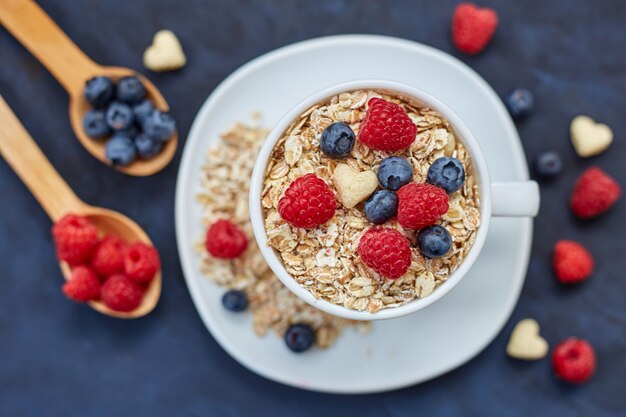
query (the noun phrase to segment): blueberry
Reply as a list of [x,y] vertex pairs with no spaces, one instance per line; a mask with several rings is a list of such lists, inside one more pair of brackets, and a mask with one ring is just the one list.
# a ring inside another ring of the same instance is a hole
[[462,187],[465,180],[465,171],[461,162],[455,158],[449,157],[441,157],[434,161],[429,168],[427,175],[427,182],[444,189],[448,193],[452,193],[458,190]]
[[420,230],[417,237],[417,241],[418,247],[423,256],[431,259],[443,256],[449,252],[452,244],[452,240],[450,234],[444,227],[437,225],[433,225]]
[[135,158],[136,152],[133,140],[127,137],[119,135],[114,135],[107,143],[105,149],[106,158],[107,158],[113,166],[125,166],[131,163]]
[[377,173],[378,181],[382,187],[389,190],[396,191],[404,185],[411,182],[413,174],[412,167],[406,159],[395,156],[394,156],[383,159]]
[[247,295],[242,291],[238,290],[228,290],[222,297],[222,303],[223,307],[230,311],[235,312],[240,312],[245,311],[248,305]]
[[554,177],[560,173],[562,169],[563,164],[561,159],[558,153],[551,151],[542,154],[537,157],[534,162],[534,167],[535,173],[539,176],[546,178]]
[[322,133],[320,141],[320,147],[322,152],[330,158],[343,158],[349,155],[355,143],[355,135],[352,129],[346,123],[340,122],[336,122],[327,127]]
[[106,114],[104,111],[96,110],[91,110],[86,112],[83,120],[83,126],[86,134],[93,138],[102,138],[110,134],[110,129],[106,121]]
[[127,137],[131,139],[135,139],[137,137],[142,133],[141,128],[137,123],[133,123],[131,126],[123,130],[119,131],[116,132],[116,134]]
[[108,124],[113,130],[118,131],[122,131],[128,129],[133,125],[134,121],[134,115],[131,108],[126,104],[119,102],[115,101],[110,104],[106,112],[106,119]]
[[107,77],[98,76],[90,79],[86,83],[84,91],[84,96],[91,105],[97,108],[101,108],[106,106],[110,102],[113,97],[114,87],[112,80]]
[[138,154],[141,158],[148,159],[158,154],[162,149],[164,144],[151,138],[143,133],[135,137],[135,145]]
[[126,103],[130,104],[134,104],[139,102],[145,97],[146,93],[145,87],[141,81],[137,77],[133,76],[127,76],[120,79],[117,85],[116,90],[116,95],[117,99]]
[[144,132],[153,139],[159,141],[166,141],[172,137],[176,129],[176,122],[169,114],[158,110],[153,110],[145,119],[143,125]]
[[287,347],[293,352],[300,353],[309,349],[313,344],[315,337],[313,329],[308,324],[295,324],[288,328],[284,336]]
[[519,120],[529,115],[532,111],[534,107],[534,99],[532,93],[526,89],[519,88],[512,91],[505,99],[505,104],[509,112],[514,120]]
[[396,215],[398,206],[398,198],[395,192],[387,190],[377,190],[365,203],[365,217],[371,222],[375,224],[382,224]]
[[135,118],[139,124],[143,124],[145,118],[155,109],[153,104],[150,100],[146,99],[139,103],[134,105],[133,110]]

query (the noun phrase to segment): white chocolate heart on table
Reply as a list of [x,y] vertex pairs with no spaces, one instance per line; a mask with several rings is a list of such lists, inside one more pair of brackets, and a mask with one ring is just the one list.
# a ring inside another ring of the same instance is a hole
[[549,348],[547,341],[540,336],[540,328],[537,322],[532,319],[523,319],[514,328],[506,349],[508,355],[514,358],[526,360],[537,360],[546,356]]
[[571,123],[570,130],[572,143],[578,155],[582,157],[590,157],[604,152],[610,145],[613,139],[613,132],[606,124],[597,123],[591,118],[587,116],[581,115],[574,118]]
[[161,30],[155,34],[152,45],[147,48],[143,55],[144,65],[150,70],[159,72],[164,71],[168,71],[178,69],[182,67],[186,64],[186,58],[181,45],[178,39],[174,33],[168,30]]

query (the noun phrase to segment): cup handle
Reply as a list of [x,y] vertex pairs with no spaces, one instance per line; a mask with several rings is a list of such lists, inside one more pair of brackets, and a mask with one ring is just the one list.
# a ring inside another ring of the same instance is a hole
[[492,215],[496,217],[535,217],[538,213],[540,202],[540,196],[538,184],[534,181],[525,181],[521,182],[492,183],[491,187],[492,193]]

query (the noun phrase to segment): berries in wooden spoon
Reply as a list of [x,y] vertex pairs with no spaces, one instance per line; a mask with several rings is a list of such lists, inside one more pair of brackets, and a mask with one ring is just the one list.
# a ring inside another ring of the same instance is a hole
[[100,241],[96,227],[85,217],[68,213],[53,226],[53,235],[59,259],[68,262],[72,268],[70,278],[63,286],[63,291],[66,296],[74,301],[83,302],[101,300],[111,309],[125,312],[134,310],[142,301],[145,286],[155,277],[161,267],[158,252],[154,247],[141,243],[128,244],[116,236],[106,236]]
[[125,166],[130,164],[138,157],[142,159],[150,159],[159,154],[164,147],[164,143],[168,141],[176,134],[176,122],[168,113],[155,109],[153,102],[146,98],[146,91],[145,87],[139,78],[134,76],[123,77],[116,85],[109,77],[95,77],[87,82],[84,93],[86,99],[95,109],[86,112],[83,121],[83,127],[86,134],[95,139],[104,139],[109,138],[106,144],[105,153],[107,159],[113,166]]

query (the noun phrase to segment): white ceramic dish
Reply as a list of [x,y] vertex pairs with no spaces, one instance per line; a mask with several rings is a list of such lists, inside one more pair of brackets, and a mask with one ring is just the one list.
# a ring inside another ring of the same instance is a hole
[[[383,80],[357,80],[337,84],[315,93],[296,104],[274,127],[261,148],[252,176],[250,191],[250,215],[257,242],[265,259],[278,278],[296,295],[311,305],[327,313],[354,320],[380,320],[400,317],[423,309],[440,299],[459,283],[469,271],[481,252],[487,235],[492,216],[536,216],[539,206],[539,187],[535,181],[526,181],[492,184],[488,166],[478,141],[460,117],[450,108],[431,94],[403,83]],[[265,219],[261,202],[268,162],[276,144],[284,135],[285,130],[306,111],[314,105],[327,100],[339,94],[358,90],[376,90],[403,97],[418,105],[427,106],[435,110],[449,121],[455,131],[455,135],[466,147],[472,157],[473,169],[476,176],[481,198],[481,224],[478,230],[474,244],[459,268],[440,286],[431,295],[394,308],[385,309],[373,314],[366,311],[358,311],[334,304],[322,299],[317,299],[305,288],[299,285],[286,270],[276,251],[265,244],[268,239],[264,224]]]
[[[426,381],[462,365],[480,352],[494,339],[509,317],[518,299],[528,264],[532,233],[532,221],[528,219],[493,219],[483,250],[470,274],[443,299],[427,309],[406,317],[374,323],[372,333],[363,336],[348,329],[329,351],[313,350],[301,355],[290,354],[281,340],[273,335],[260,339],[252,332],[250,315],[234,315],[224,311],[220,303],[222,290],[205,279],[198,269],[198,258],[191,246],[203,233],[200,208],[194,197],[201,188],[198,179],[206,148],[214,144],[220,132],[256,111],[263,111],[265,125],[272,126],[300,99],[327,86],[353,79],[378,77],[408,83],[434,94],[455,110],[479,139],[494,181],[518,181],[528,179],[526,162],[516,130],[497,95],[474,71],[445,53],[417,43],[387,37],[358,35],[322,38],[291,45],[255,59],[232,74],[211,94],[196,117],[185,147],[178,178],[176,197],[176,228],[179,252],[186,281],[197,310],[207,328],[222,347],[244,366],[270,379],[304,389],[336,393],[366,393],[390,390]],[[329,72],[327,63],[335,60],[352,64],[336,66]]]

